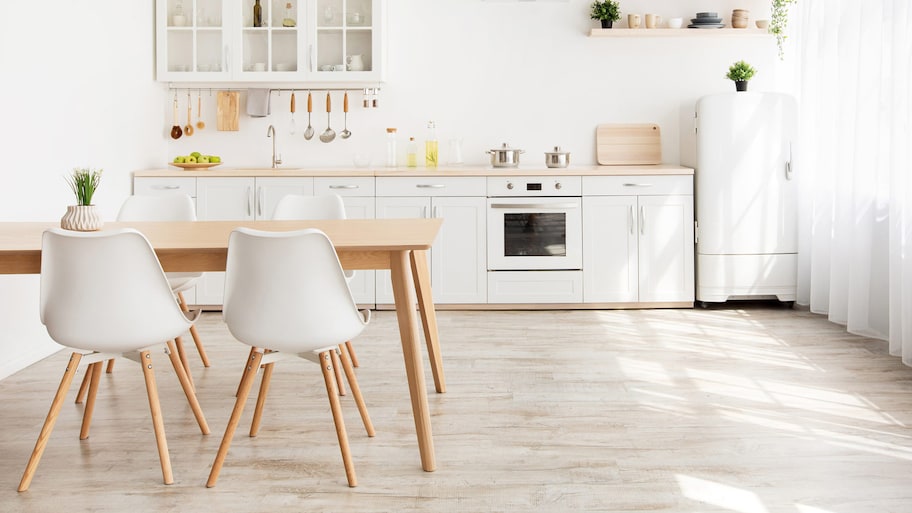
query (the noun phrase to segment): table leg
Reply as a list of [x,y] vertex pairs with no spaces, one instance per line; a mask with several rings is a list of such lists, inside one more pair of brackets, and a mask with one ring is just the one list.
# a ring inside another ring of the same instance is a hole
[[419,348],[419,337],[417,327],[417,321],[413,306],[410,301],[410,292],[412,288],[410,268],[410,251],[392,251],[390,255],[391,277],[404,360],[417,436],[422,466],[425,471],[434,471],[436,467],[429,411],[423,371]]
[[446,386],[443,371],[443,365],[439,342],[439,338],[435,307],[433,302],[426,250],[413,250],[411,254],[411,265],[427,348],[436,390],[439,393],[446,393]]

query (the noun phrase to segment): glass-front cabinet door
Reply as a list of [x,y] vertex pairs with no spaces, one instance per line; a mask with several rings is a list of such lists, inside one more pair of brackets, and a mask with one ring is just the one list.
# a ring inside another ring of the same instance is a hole
[[158,80],[179,81],[191,81],[195,80],[212,81],[225,80],[231,77],[227,59],[230,40],[229,24],[230,18],[225,16],[225,0],[159,0],[156,5],[157,39],[156,43],[157,59],[157,76]]
[[293,81],[330,82],[381,81],[381,25],[383,0],[157,0],[157,79],[163,81],[194,82],[236,81],[243,82]]
[[341,78],[345,80],[380,80],[380,38],[382,14],[382,2],[378,0],[315,0],[312,15],[316,21],[315,37],[312,43],[313,62],[311,71],[321,80],[335,81]]
[[306,66],[306,55],[302,50],[306,43],[306,27],[303,16],[299,16],[299,0],[244,0],[234,3],[234,9],[240,9],[236,16],[241,20],[240,37],[240,46],[235,59],[235,79],[256,81],[289,80],[300,79],[299,70],[303,71]]

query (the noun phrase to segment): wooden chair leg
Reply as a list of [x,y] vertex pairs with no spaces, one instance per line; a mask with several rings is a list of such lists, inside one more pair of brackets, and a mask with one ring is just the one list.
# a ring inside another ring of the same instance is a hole
[[92,371],[97,363],[92,363],[87,366],[85,374],[75,398],[75,404],[82,404],[85,398],[91,379]]
[[261,421],[262,415],[271,380],[274,364],[274,362],[265,365],[257,400],[256,406],[249,434],[249,436],[253,437],[257,436]]
[[71,384],[82,355],[74,352],[71,356],[42,428],[17,490],[22,493],[28,489],[49,439],[65,399],[65,395]]
[[344,344],[350,356],[353,367],[357,368],[360,366],[355,352],[351,341],[346,341]]
[[86,375],[91,377],[85,408],[83,414],[83,418],[79,440],[86,440],[89,436],[89,431],[95,404],[100,377],[102,372],[103,362],[96,362],[90,366],[91,372],[87,371]]
[[320,353],[319,359],[331,408],[347,479],[349,486],[353,487],[357,486],[357,480],[353,463],[347,435],[341,410],[341,405],[335,384],[335,376],[332,363],[334,351],[327,351]]
[[167,353],[184,392],[187,399],[201,430],[202,434],[206,435],[210,433],[210,430],[192,386],[177,355],[173,341],[168,341],[167,344],[168,349]]
[[106,372],[107,373],[109,374],[113,372],[114,367],[115,359],[111,359],[107,361]]
[[343,349],[340,353],[341,362],[354,398],[369,438],[375,436],[375,432],[365,403],[362,396],[348,351]]
[[188,361],[181,337],[175,337],[174,341],[178,356],[190,383],[195,390],[195,385],[189,365]]
[[346,393],[345,387],[343,381],[343,372],[341,367],[338,353],[334,350],[335,351],[330,351],[333,368],[335,373],[335,377],[337,385],[338,394],[345,397]]
[[158,393],[154,375],[154,369],[152,363],[150,350],[140,352],[140,361],[147,391],[155,436],[161,464],[164,484],[173,484],[173,476],[164,428]]
[[256,347],[251,347],[246,362],[249,362],[244,368],[242,374],[241,379],[236,390],[235,397],[237,397],[240,393],[242,385],[245,379],[250,368],[249,363],[252,359],[256,351]]
[[[210,363],[204,347],[200,339],[195,325],[191,325],[190,332],[198,352],[203,364],[206,368],[210,367]],[[179,304],[183,312],[190,312],[189,308],[181,291],[177,293],[177,295]]]
[[263,353],[255,351],[253,347],[252,355],[246,360],[245,370],[237,395],[236,403],[232,412],[224,435],[210,473],[206,486],[210,488],[216,484],[221,469],[223,465],[235,431],[238,424],[260,363],[262,359]]

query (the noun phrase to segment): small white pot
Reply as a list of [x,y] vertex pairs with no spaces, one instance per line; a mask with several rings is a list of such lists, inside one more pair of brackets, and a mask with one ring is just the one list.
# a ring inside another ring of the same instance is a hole
[[95,205],[72,205],[67,207],[67,213],[61,218],[60,225],[62,229],[77,231],[96,231],[102,229],[103,223]]

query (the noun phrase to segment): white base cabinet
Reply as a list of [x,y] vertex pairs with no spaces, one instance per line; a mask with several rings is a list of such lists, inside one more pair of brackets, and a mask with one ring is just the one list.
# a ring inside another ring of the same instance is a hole
[[[197,216],[199,220],[271,220],[276,203],[286,194],[313,195],[313,178],[307,177],[282,178],[276,177],[214,177],[197,179]],[[223,272],[205,272],[197,287],[196,305],[222,305],[225,278]]]
[[[486,182],[484,177],[418,177],[414,178],[378,177],[377,182],[377,218],[390,218],[439,217],[445,220],[430,252],[431,284],[435,303],[446,304],[483,304],[487,302],[486,263]],[[394,304],[388,271],[377,271],[377,304]]]
[[583,188],[584,301],[590,303],[671,302],[694,302],[694,232],[692,176],[613,176],[608,177],[584,177]]

